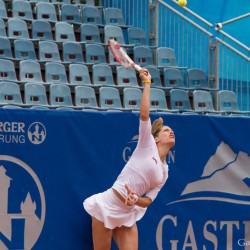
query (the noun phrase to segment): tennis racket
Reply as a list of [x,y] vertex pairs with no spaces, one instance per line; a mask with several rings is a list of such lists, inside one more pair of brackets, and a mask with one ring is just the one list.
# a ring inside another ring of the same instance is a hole
[[108,42],[109,47],[116,61],[120,64],[126,68],[130,68],[132,67],[139,71],[142,69],[139,65],[135,64],[133,61],[127,54],[123,49],[118,42],[113,39],[109,39]]

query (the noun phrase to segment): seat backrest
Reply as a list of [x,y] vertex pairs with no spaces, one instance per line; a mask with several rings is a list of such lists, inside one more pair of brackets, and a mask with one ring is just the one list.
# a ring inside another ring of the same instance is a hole
[[97,100],[96,96],[95,91],[92,87],[88,86],[76,86],[75,89],[75,104],[77,107],[92,108],[98,108],[97,104]]
[[205,71],[200,69],[192,68],[187,70],[188,87],[191,88],[201,88],[205,87],[206,88],[208,87],[208,83]]
[[39,57],[40,61],[55,61],[59,62],[61,61],[59,51],[58,45],[55,42],[51,41],[40,41],[39,44]]
[[26,83],[24,86],[24,92],[25,102],[26,104],[35,105],[48,105],[48,103],[46,91],[45,87],[43,84],[37,83],[31,82],[33,83]]
[[194,110],[197,111],[215,111],[214,108],[211,94],[210,93],[210,92],[202,90],[194,90],[193,93],[193,102]]
[[73,106],[72,98],[70,89],[68,85],[62,84],[51,84],[50,87],[50,105],[53,106]]
[[105,85],[109,85],[114,86],[114,82],[112,70],[110,66],[106,64],[95,64],[92,69],[92,80],[94,85],[100,85],[98,86]]
[[84,62],[82,50],[82,46],[79,43],[75,42],[64,42],[63,44],[62,51],[63,60],[64,62],[77,63],[82,63]]
[[2,18],[0,18],[0,37],[7,37],[5,26],[4,22]]
[[165,87],[174,88],[184,88],[184,85],[183,78],[182,74],[180,70],[175,68],[164,68],[163,75],[164,73],[164,83]]
[[0,58],[13,58],[12,50],[11,48],[11,44],[9,39],[4,37],[0,37]]
[[162,83],[160,70],[155,66],[152,65],[150,66],[145,67],[147,68],[151,76],[151,87],[163,87],[163,84]]
[[11,18],[9,19],[8,20],[8,34],[9,38],[17,38],[15,39],[22,38],[28,39],[30,38],[29,35],[27,24],[24,20],[17,18]]
[[39,2],[36,4],[37,18],[39,20],[44,20],[57,22],[58,20],[56,13],[55,5],[51,3],[47,2]]
[[94,6],[95,4],[94,0],[75,0],[75,4],[80,5],[90,5]]
[[19,66],[19,77],[22,82],[32,82],[43,83],[40,64],[37,61],[33,60],[21,60]]
[[57,22],[55,25],[55,37],[57,42],[75,41],[76,41],[74,30],[73,31],[73,26],[71,24],[64,22]]
[[88,5],[84,5],[82,8],[81,14],[82,18],[82,23],[100,24],[102,24],[102,20],[100,11],[99,10],[96,6]]
[[146,33],[142,28],[136,27],[129,27],[127,30],[128,39],[128,43],[130,44],[137,45],[148,45],[147,39],[146,37]]
[[99,92],[99,104],[101,108],[115,108],[122,109],[121,100],[119,92],[117,88],[113,87],[100,87]]
[[7,14],[5,2],[2,0],[0,0],[0,17],[2,17],[7,18]]
[[130,88],[128,87],[123,89],[123,107],[126,108],[135,110],[139,110],[140,109],[140,105],[142,96],[142,91],[138,88]]
[[104,16],[105,24],[108,25],[125,25],[125,21],[123,15],[122,10],[118,8],[112,7],[107,7],[109,8],[104,8]]
[[4,82],[0,82],[0,103],[13,104],[23,104],[23,101],[22,101],[20,88],[18,84],[14,82],[6,82],[2,81]]
[[186,110],[184,111],[191,110],[189,111],[193,110],[191,108],[189,97],[189,95],[187,91],[180,89],[171,89],[170,92],[170,101],[171,109]]
[[61,7],[61,21],[71,23],[81,23],[81,20],[80,13],[79,9],[77,5],[69,4],[63,4]]
[[35,48],[33,42],[29,40],[19,39],[14,41],[14,50],[15,58],[20,60],[24,60],[31,59],[35,60],[37,59],[36,57]]
[[12,2],[12,16],[17,18],[26,19],[33,19],[33,14],[31,6],[31,3],[28,1],[18,0],[16,0]]
[[164,90],[160,89],[152,88],[150,90],[150,110],[168,110],[166,99],[166,96]]
[[226,90],[220,90],[219,93],[218,97],[219,99],[219,110],[222,111],[240,111],[239,108],[237,100],[237,95],[234,91]]
[[156,65],[161,67],[176,66],[177,66],[176,58],[174,49],[166,47],[158,47],[156,50]]
[[81,25],[80,32],[81,40],[82,42],[91,43],[101,43],[100,32],[100,31],[97,25],[89,23],[85,23]]
[[32,23],[32,37],[33,39],[48,40],[52,41],[53,39],[51,25],[48,21],[44,20],[33,20]]
[[149,47],[150,46],[139,45],[141,46],[136,46],[133,48],[134,58],[134,62],[142,67],[148,66],[150,65],[154,65],[153,54],[153,53]]
[[113,25],[105,25],[104,30],[104,41],[107,45],[109,39],[113,38],[113,39],[117,41],[120,45],[125,44],[125,41],[122,29],[121,28],[121,27]]
[[133,68],[129,68],[127,69],[122,66],[118,66],[116,70],[117,80],[117,85],[127,87],[135,86],[133,87],[139,87],[137,78],[135,69]]
[[85,61],[88,63],[94,63],[92,64],[101,63],[106,63],[106,59],[104,47],[102,45],[96,44],[86,44],[86,51],[85,49],[86,56],[85,54],[86,58]]
[[68,83],[66,71],[65,67],[63,64],[56,62],[47,62],[45,65],[45,75],[46,83],[51,83],[49,84],[56,83],[61,84],[65,83],[64,84]]
[[70,84],[83,85],[81,84],[87,85],[91,85],[90,75],[89,74],[89,70],[87,66],[82,64],[70,64],[69,67],[69,82]]
[[1,59],[0,60],[0,80],[7,80],[16,81],[17,79],[15,68],[14,62],[9,60]]

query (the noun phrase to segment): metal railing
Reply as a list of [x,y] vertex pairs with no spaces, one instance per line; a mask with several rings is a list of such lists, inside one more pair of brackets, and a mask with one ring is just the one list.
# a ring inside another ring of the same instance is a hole
[[249,61],[249,55],[250,49],[239,41],[222,30],[223,26],[246,17],[250,16],[248,13],[224,22],[220,24],[211,24],[201,17],[186,7],[182,8],[178,6],[176,0],[161,1],[163,0],[128,0],[124,1],[116,0],[102,0],[103,7],[117,7],[122,9],[127,24],[137,26],[142,28],[147,32],[150,43],[160,47],[169,47],[175,49],[176,59],[179,66],[190,68],[198,68],[202,69],[206,72],[211,85],[220,89],[234,90],[237,93],[239,106],[241,110],[250,110]]

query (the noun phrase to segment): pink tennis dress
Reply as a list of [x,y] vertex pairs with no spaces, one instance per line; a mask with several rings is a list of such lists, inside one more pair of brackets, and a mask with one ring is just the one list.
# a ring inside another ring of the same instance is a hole
[[127,206],[116,196],[112,190],[112,187],[119,192],[124,197],[128,194],[124,184],[128,184],[131,189],[139,196],[145,196],[150,197],[152,201],[154,200],[168,178],[168,165],[161,162],[154,138],[151,133],[151,119],[144,121],[140,120],[139,135],[138,144],[131,157],[119,175],[111,188],[104,192],[93,195],[85,200],[83,203],[84,208],[90,215],[103,222],[106,228],[115,229],[113,228],[124,226],[130,227],[134,225],[134,223],[142,218],[146,211],[146,208],[142,208],[138,206]]

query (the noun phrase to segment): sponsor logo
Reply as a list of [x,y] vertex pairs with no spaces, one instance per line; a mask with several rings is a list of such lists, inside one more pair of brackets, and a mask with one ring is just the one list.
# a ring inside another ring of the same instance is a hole
[[217,148],[215,154],[211,156],[205,165],[199,179],[186,184],[183,189],[178,200],[171,201],[167,204],[168,210],[172,212],[162,217],[158,225],[156,236],[157,246],[159,250],[168,249],[211,249],[227,250],[238,249],[250,249],[250,218],[249,214],[250,196],[250,157],[244,152],[235,153],[226,143],[222,142]]
[[28,141],[29,141],[33,144],[37,145],[43,143],[46,138],[46,129],[44,125],[42,123],[38,122],[33,122],[32,124],[28,125],[26,123],[22,122],[11,121],[11,122],[7,121],[5,122],[0,122],[0,144],[24,144]]
[[45,219],[46,207],[45,197],[43,189],[38,177],[34,171],[24,162],[17,158],[6,155],[0,155],[0,249],[31,249],[35,244],[39,237],[43,227]]

